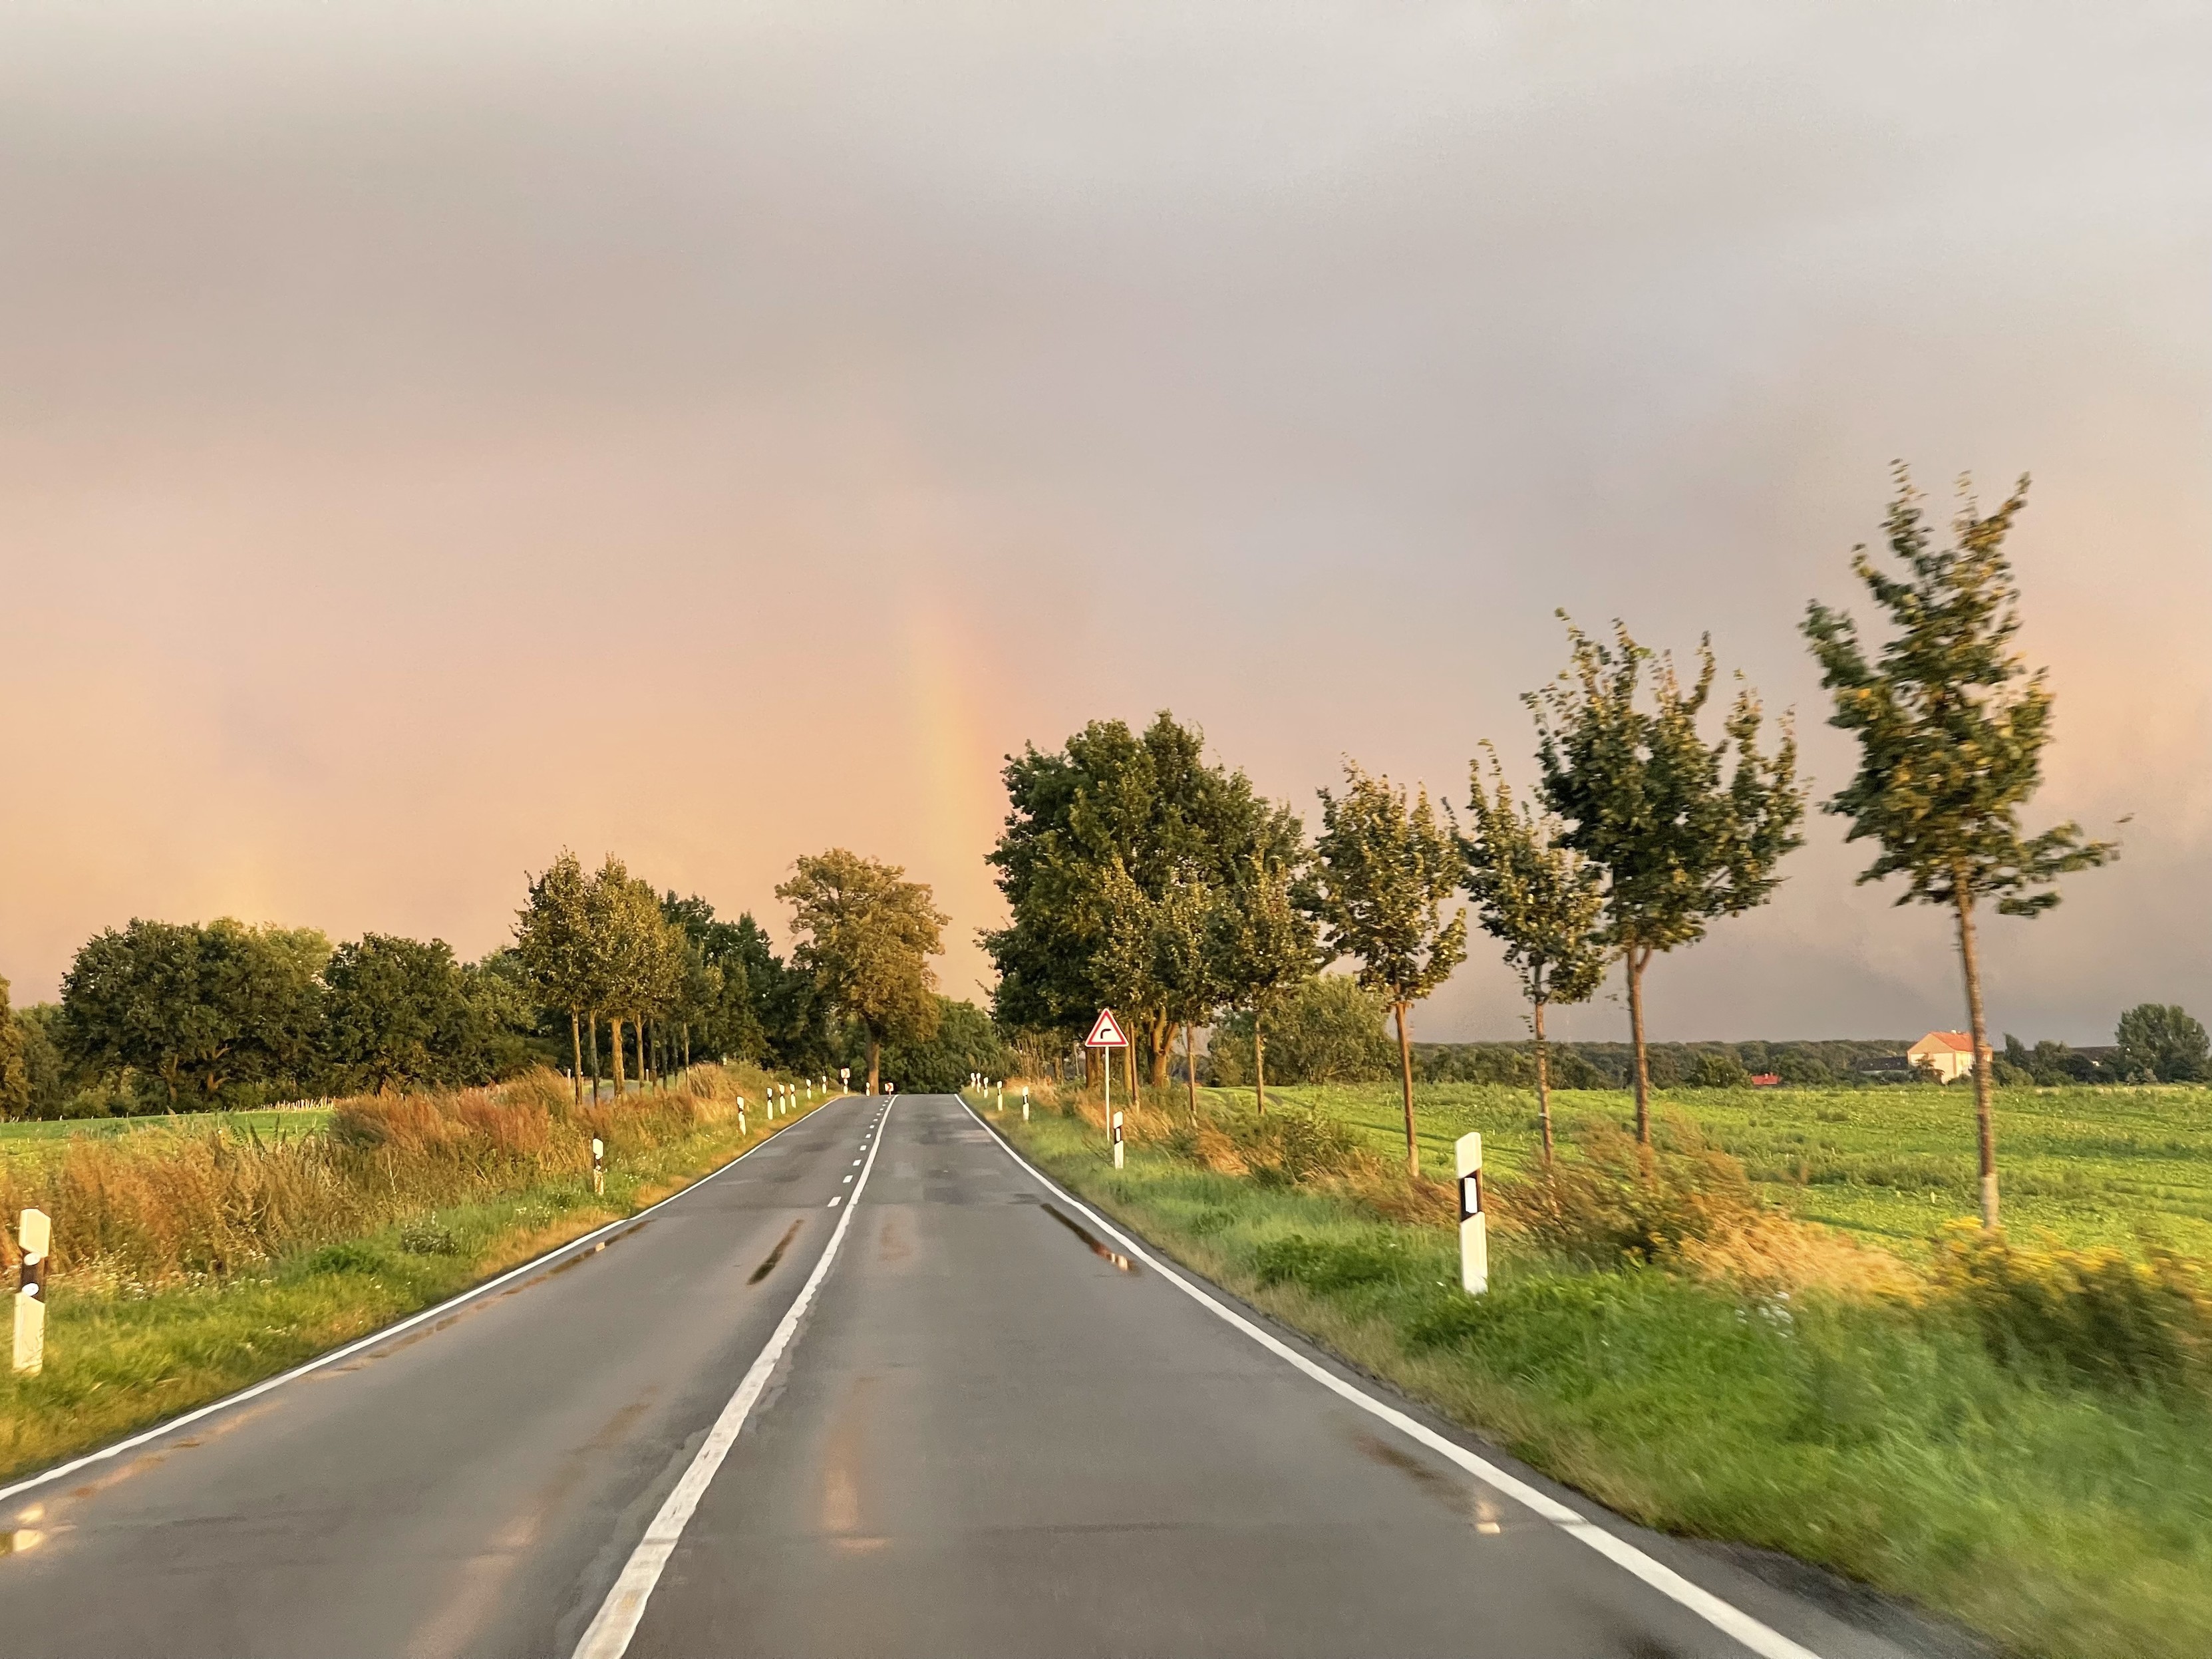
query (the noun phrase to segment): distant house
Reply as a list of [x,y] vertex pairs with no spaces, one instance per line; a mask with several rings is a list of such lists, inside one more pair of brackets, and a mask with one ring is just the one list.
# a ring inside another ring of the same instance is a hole
[[1770,1072],[1753,1074],[1749,1079],[1754,1087],[1771,1087],[1778,1086],[1781,1080],[1778,1073]]
[[1941,1082],[1947,1084],[1972,1073],[1974,1064],[1973,1042],[1970,1035],[1954,1031],[1931,1031],[1910,1047],[1906,1057],[1912,1066],[1931,1071]]

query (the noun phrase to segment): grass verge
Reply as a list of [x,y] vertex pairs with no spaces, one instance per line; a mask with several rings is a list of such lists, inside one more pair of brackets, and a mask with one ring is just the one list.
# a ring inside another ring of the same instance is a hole
[[1550,1474],[1644,1524],[1784,1550],[1961,1620],[2021,1655],[2193,1659],[2212,1650],[2212,1409],[2201,1392],[2098,1388],[2002,1362],[1968,1319],[1899,1301],[1806,1294],[1752,1296],[1658,1267],[1579,1267],[1492,1244],[1492,1292],[1475,1300],[1457,1292],[1455,1241],[1438,1227],[1389,1220],[1355,1198],[1210,1170],[1158,1146],[1131,1146],[1126,1170],[1112,1170],[1103,1135],[1087,1122],[1045,1111],[1025,1126],[1013,1112],[991,1120],[1048,1172],[1194,1269]]
[[768,1135],[756,1111],[741,1134],[735,1112],[703,1109],[726,1091],[719,1081],[696,1085],[700,1103],[685,1132],[652,1142],[629,1136],[608,1169],[604,1195],[592,1194],[587,1175],[561,1167],[562,1159],[532,1159],[471,1172],[478,1196],[422,1206],[352,1235],[287,1250],[243,1271],[173,1273],[154,1284],[116,1278],[96,1256],[59,1275],[51,1290],[46,1370],[37,1376],[0,1375],[0,1480],[30,1473],[244,1388],[438,1302],[604,1224],[641,1210],[719,1168]]

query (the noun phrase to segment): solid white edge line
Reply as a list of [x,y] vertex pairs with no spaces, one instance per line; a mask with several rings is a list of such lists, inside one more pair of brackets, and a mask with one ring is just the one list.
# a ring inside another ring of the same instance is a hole
[[1127,1233],[1031,1164],[994,1128],[969,1107],[969,1115],[997,1140],[1006,1154],[1044,1186],[1077,1207],[1166,1280],[1262,1346],[1346,1400],[1453,1462],[1506,1497],[1519,1503],[1765,1659],[1820,1659],[1817,1655],[1556,1500],[1318,1364],[1157,1260]]
[[690,1518],[726,1456],[834,1261],[854,1215],[876,1155],[872,1150],[851,1197],[810,1275],[718,1417],[698,1450],[643,1534],[574,1650],[574,1659],[621,1659],[642,1618],[648,1600]]
[[[773,1128],[750,1148],[659,1201],[556,1247],[484,1282],[279,1374],[210,1402],[99,1449],[0,1488],[0,1503],[147,1444],[210,1415],[243,1403],[365,1350],[541,1268],[562,1255],[579,1251],[606,1234],[628,1226],[706,1186],[789,1128],[811,1116],[811,1112]],[[838,1101],[824,1101],[817,1110]]]

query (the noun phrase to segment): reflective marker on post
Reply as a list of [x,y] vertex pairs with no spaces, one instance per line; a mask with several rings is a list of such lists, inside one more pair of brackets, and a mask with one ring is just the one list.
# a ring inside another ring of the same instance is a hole
[[1482,1152],[1480,1133],[1471,1133],[1458,1139],[1455,1148],[1455,1164],[1458,1181],[1462,1289],[1470,1295],[1484,1294],[1487,1287],[1486,1220],[1483,1211],[1481,1188]]
[[1123,1125],[1123,1113],[1117,1110],[1113,1113],[1111,1122],[1114,1168],[1120,1169],[1124,1167]]
[[17,1372],[36,1375],[43,1370],[45,1305],[44,1293],[47,1256],[51,1249],[51,1220],[42,1211],[28,1207],[21,1213],[18,1237],[21,1252],[20,1286],[14,1300],[13,1368]]

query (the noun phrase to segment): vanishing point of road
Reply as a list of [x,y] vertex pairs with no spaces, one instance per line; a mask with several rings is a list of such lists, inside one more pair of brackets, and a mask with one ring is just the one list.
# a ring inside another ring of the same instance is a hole
[[1348,1371],[1144,1250],[1030,1170],[955,1097],[849,1097],[823,1107],[665,1204],[300,1376],[6,1497],[0,1527],[37,1528],[39,1546],[0,1559],[0,1651],[11,1659],[317,1659],[396,1656],[613,1659],[613,1656],[1496,1656],[1499,1659],[1769,1656],[1894,1659],[1902,1650],[1699,1547],[1637,1530]]

